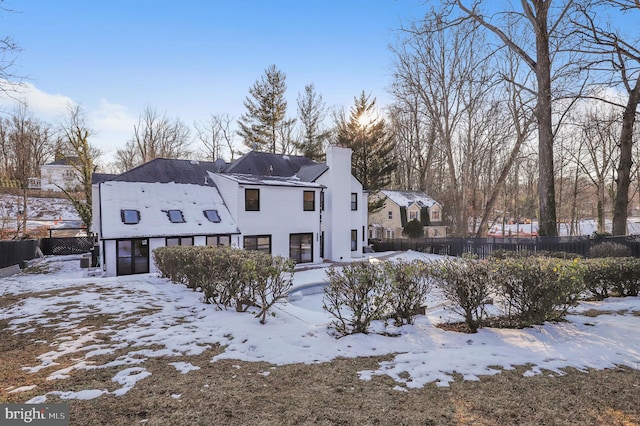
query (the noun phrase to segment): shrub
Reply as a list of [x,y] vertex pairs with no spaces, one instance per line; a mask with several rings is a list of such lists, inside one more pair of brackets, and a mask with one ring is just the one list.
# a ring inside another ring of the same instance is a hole
[[435,263],[430,269],[436,284],[440,289],[445,297],[452,303],[454,312],[463,316],[470,332],[475,333],[482,324],[485,316],[484,303],[491,292],[492,275],[489,262],[473,260],[447,260]]
[[268,254],[255,251],[252,254],[252,271],[254,275],[254,284],[253,288],[255,297],[260,310],[256,315],[260,320],[261,324],[265,324],[267,314],[273,305],[286,299],[288,292],[292,285],[295,263],[292,259],[280,257],[272,257]]
[[249,251],[228,247],[213,247],[191,246],[189,247],[162,247],[153,251],[154,260],[163,277],[168,277],[172,282],[182,283],[195,290],[200,289],[203,293],[205,303],[212,303],[221,308],[233,308],[238,312],[243,312],[252,307],[258,308],[257,316],[264,325],[269,310],[277,303],[285,299],[292,282],[294,264],[292,260],[255,251]]
[[549,321],[556,321],[565,317],[569,307],[576,304],[579,296],[584,288],[582,270],[578,258],[571,261],[542,257],[531,257],[525,260],[519,259],[509,259],[494,261],[494,277],[499,304],[502,309],[506,326],[524,327]]
[[590,258],[617,257],[631,257],[632,255],[631,249],[627,246],[619,243],[611,242],[603,242],[597,244],[590,248]]
[[382,319],[385,309],[388,304],[388,296],[389,292],[383,275],[381,266],[367,262],[357,262],[339,268],[331,267],[326,271],[329,282],[328,286],[324,289],[323,307],[334,319],[331,325],[340,336],[359,333],[367,333],[372,320]]
[[428,274],[429,269],[427,264],[419,261],[407,262],[400,261],[396,262],[386,261],[383,265],[385,275],[389,288],[388,306],[389,312],[388,317],[394,319],[397,325],[412,324],[415,316],[419,314],[424,314],[423,305],[429,292],[431,285],[431,280]]
[[423,224],[416,219],[413,219],[406,224],[403,229],[402,234],[412,239],[416,238],[420,238],[424,237],[424,228]]
[[584,281],[586,289],[590,292],[591,296],[597,300],[601,300],[613,295],[622,297],[627,296],[637,296],[640,289],[640,260],[635,258],[605,257],[601,258],[588,259],[585,263],[585,272]]

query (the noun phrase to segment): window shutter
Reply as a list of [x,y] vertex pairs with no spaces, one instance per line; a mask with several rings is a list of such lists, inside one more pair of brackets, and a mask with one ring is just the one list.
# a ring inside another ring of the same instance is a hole
[[407,222],[407,210],[405,206],[400,206],[400,211],[401,227],[402,225],[403,229]]
[[430,224],[430,218],[429,211],[428,207],[423,207],[422,206],[420,216],[421,214],[421,222],[423,226],[429,226]]

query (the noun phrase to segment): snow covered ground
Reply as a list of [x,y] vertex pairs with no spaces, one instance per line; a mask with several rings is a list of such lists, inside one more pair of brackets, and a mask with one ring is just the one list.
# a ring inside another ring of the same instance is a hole
[[[212,358],[211,362],[226,359],[267,362],[276,365],[327,362],[337,357],[352,357],[393,354],[393,360],[380,363],[377,369],[359,372],[360,379],[368,380],[377,375],[387,375],[395,380],[397,392],[435,382],[440,386],[449,386],[455,371],[468,380],[478,380],[478,376],[498,374],[517,365],[532,365],[524,375],[563,374],[562,369],[570,366],[579,370],[611,368],[618,364],[640,369],[640,298],[609,299],[605,301],[580,303],[565,323],[544,325],[522,330],[482,329],[476,334],[462,334],[437,328],[433,324],[458,319],[435,294],[426,315],[417,318],[415,325],[387,331],[401,332],[396,338],[379,334],[355,335],[336,339],[330,335],[327,325],[331,318],[321,310],[321,293],[297,291],[295,301],[278,306],[265,326],[250,314],[216,310],[214,306],[203,304],[199,293],[150,274],[110,278],[85,277],[77,256],[49,258],[45,260],[54,273],[35,275],[20,274],[0,281],[0,296],[38,292],[14,305],[0,308],[0,318],[9,323],[14,333],[28,333],[46,325],[51,327],[50,350],[38,357],[39,363],[22,367],[27,371],[47,371],[50,379],[63,381],[76,369],[93,369],[117,366],[121,369],[112,379],[121,386],[118,390],[92,389],[51,392],[65,399],[91,399],[106,394],[123,395],[151,373],[144,367],[147,359],[160,356],[186,356],[198,354],[217,343],[224,347],[224,352]],[[325,268],[295,272],[295,287],[324,282]],[[110,319],[100,328],[84,328],[80,326],[83,320],[98,314],[110,314]],[[98,355],[114,353],[119,348],[127,353],[101,366],[91,359]],[[182,361],[170,364],[183,374],[198,374],[198,366]],[[391,258],[438,260],[438,256],[409,252]],[[76,364],[63,368],[56,361],[71,353]],[[599,317],[580,315],[584,310],[603,310]],[[34,388],[26,386],[4,389],[15,393]],[[33,402],[45,402],[47,393],[29,400]],[[46,290],[63,290],[47,296]],[[374,326],[381,331],[384,324],[378,323]]]

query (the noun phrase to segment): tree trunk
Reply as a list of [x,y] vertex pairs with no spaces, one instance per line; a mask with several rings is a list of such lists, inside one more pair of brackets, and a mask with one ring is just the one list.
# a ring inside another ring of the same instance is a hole
[[629,199],[629,189],[631,181],[632,154],[633,142],[633,132],[636,116],[636,112],[640,99],[640,75],[639,75],[634,88],[630,91],[628,100],[622,116],[622,128],[619,141],[620,151],[620,161],[617,169],[616,190],[616,195],[614,203],[612,235],[625,235],[627,231],[627,211]]
[[[555,190],[553,149],[552,110],[551,81],[551,63],[549,49],[549,39],[546,12],[544,16],[537,16],[536,41],[537,61],[535,70],[538,86],[536,116],[538,120],[539,164],[539,177],[538,192],[540,205],[539,224],[539,236],[557,236]],[[538,13],[543,9],[539,8]]]

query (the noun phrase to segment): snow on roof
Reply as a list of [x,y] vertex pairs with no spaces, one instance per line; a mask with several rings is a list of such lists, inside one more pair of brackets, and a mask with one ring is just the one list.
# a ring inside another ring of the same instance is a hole
[[404,191],[384,190],[379,191],[398,205],[407,207],[414,203],[421,207],[429,207],[429,208],[438,203],[433,199],[423,192],[413,191]]
[[272,186],[308,187],[313,188],[323,188],[324,185],[316,183],[303,181],[295,176],[288,177],[270,176],[264,176],[248,174],[224,173],[218,174],[218,175],[226,178],[241,184]]
[[[176,236],[230,234],[238,233],[237,226],[215,187],[187,184],[108,181],[100,184],[102,238],[107,239],[133,237]],[[123,224],[120,210],[139,210],[139,222],[135,224]],[[181,210],[185,221],[184,223],[172,223],[167,215],[167,210]],[[217,223],[210,222],[204,215],[204,210],[217,210],[221,221]]]

